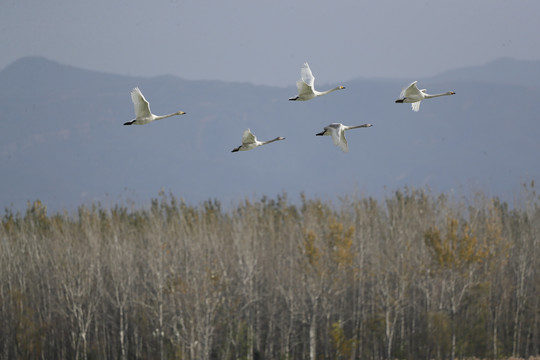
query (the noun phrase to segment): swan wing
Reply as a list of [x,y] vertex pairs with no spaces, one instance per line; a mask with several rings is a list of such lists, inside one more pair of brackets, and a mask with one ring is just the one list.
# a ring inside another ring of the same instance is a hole
[[296,84],[297,86],[298,94],[300,97],[305,96],[313,96],[314,94],[313,87],[308,84],[302,80],[298,80]]
[[306,83],[309,87],[313,88],[315,79],[309,66],[307,62],[306,62],[302,65],[301,72],[301,77],[302,81]]
[[257,138],[256,137],[250,130],[251,129],[248,129],[243,132],[242,140],[242,144],[244,145],[253,144],[257,142]]
[[345,152],[349,151],[348,150],[347,145],[347,140],[345,139],[344,132],[344,128],[342,124],[338,123],[333,123],[324,128],[326,131],[330,132],[334,145],[339,147]]
[[345,136],[345,132],[343,127],[340,127],[339,131],[338,129],[339,137],[339,141],[336,145],[340,147],[343,152],[348,152],[348,145],[347,140]]
[[407,88],[403,89],[400,95],[400,98],[402,98],[409,97],[407,98],[413,97],[417,97],[422,95],[422,94],[418,88],[417,85],[417,81],[412,82]]
[[134,107],[135,114],[137,119],[140,118],[146,118],[151,117],[151,113],[149,104],[142,93],[138,87],[135,87],[131,92],[131,96]]
[[340,140],[340,136],[338,133],[337,129],[332,127],[327,127],[326,129],[329,131],[332,138],[332,140],[335,146],[339,146]]
[[413,111],[418,112],[420,107],[421,101],[416,101],[418,102],[411,103],[412,109]]

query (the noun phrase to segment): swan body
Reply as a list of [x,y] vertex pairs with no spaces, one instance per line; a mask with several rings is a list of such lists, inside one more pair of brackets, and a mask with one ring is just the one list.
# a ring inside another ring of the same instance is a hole
[[294,101],[306,101],[314,98],[320,96],[325,95],[331,92],[338,90],[345,89],[345,86],[338,86],[332,89],[320,92],[314,89],[314,81],[315,79],[307,62],[302,65],[301,72],[301,79],[297,81],[296,86],[297,84],[298,95],[294,97],[289,98],[289,100]]
[[426,89],[419,90],[417,86],[417,81],[412,82],[407,88],[403,89],[399,97],[394,103],[411,103],[412,109],[413,111],[418,112],[420,107],[421,100],[437,97],[449,95],[454,95],[456,92],[451,91],[444,93],[431,95],[426,93]]
[[151,113],[149,103],[144,96],[138,87],[135,87],[131,92],[131,96],[134,107],[136,118],[128,122],[124,123],[124,125],[142,125],[147,124],[153,121],[162,119],[177,115],[182,115],[186,112],[180,111],[166,115],[158,116]]
[[277,137],[271,140],[267,141],[261,141],[257,140],[256,136],[248,129],[243,132],[242,140],[242,144],[231,151],[231,152],[246,151],[251,150],[257,147],[277,141],[286,139],[282,137]]
[[318,136],[332,136],[332,138],[334,145],[340,147],[343,152],[348,152],[348,145],[347,141],[345,137],[345,131],[356,128],[371,127],[373,124],[366,124],[351,126],[344,125],[340,123],[332,123],[325,127],[323,131],[315,135]]

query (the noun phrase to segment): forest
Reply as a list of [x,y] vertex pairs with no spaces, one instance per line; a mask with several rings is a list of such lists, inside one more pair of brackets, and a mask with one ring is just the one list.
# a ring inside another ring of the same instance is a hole
[[512,204],[479,192],[464,196],[407,188],[391,191],[379,199],[366,196],[353,196],[327,201],[302,195],[293,203],[284,192],[274,198],[243,199],[226,206],[213,199],[192,206],[171,194],[161,193],[145,207],[82,205],[72,212],[48,214],[46,205],[37,200],[29,203],[25,211],[15,212],[6,207],[0,224],[0,359],[340,359],[490,359],[539,357],[540,351],[540,200],[533,183],[524,185]]

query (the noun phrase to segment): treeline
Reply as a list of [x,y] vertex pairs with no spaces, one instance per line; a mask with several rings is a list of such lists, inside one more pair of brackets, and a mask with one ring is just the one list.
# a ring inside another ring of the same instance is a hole
[[540,355],[540,198],[532,186],[525,186],[522,199],[513,205],[480,194],[462,199],[443,194],[434,195],[427,189],[403,189],[378,200],[368,197],[345,198],[333,203],[303,197],[292,205],[284,194],[275,199],[245,200],[224,210],[217,200],[191,206],[173,196],[161,194],[148,208],[81,206],[75,214],[48,214],[45,206],[36,200],[23,214],[5,210],[0,227],[0,358],[7,359],[428,359],[529,357]]

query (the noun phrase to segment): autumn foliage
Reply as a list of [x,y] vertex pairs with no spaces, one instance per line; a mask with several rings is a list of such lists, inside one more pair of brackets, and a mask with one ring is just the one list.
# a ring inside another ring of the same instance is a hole
[[248,199],[226,207],[214,200],[192,206],[171,195],[161,194],[145,208],[81,206],[76,212],[49,214],[45,205],[35,200],[20,214],[6,208],[0,226],[0,359],[380,359],[527,358],[540,355],[540,199],[532,186],[525,186],[520,200],[511,205],[478,193],[470,198],[452,198],[445,194],[434,195],[428,190],[402,189],[380,200],[367,197],[344,198],[332,203],[303,196],[296,202],[289,201],[285,193],[275,198]]

